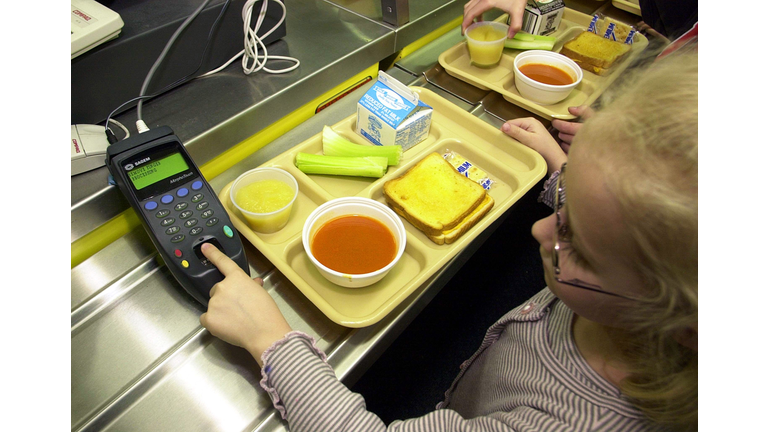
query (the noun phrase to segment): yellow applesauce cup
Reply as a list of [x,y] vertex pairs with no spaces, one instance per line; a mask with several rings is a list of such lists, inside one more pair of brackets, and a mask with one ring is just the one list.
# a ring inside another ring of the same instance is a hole
[[496,65],[500,61],[506,41],[509,26],[503,23],[488,21],[481,21],[473,24],[468,27],[465,33],[466,41],[472,64],[481,67],[491,67]]
[[294,177],[286,171],[276,167],[262,167],[245,172],[234,181],[230,191],[230,199],[253,231],[261,233],[273,233],[278,231],[286,225],[290,217],[293,204],[298,196],[298,184]]

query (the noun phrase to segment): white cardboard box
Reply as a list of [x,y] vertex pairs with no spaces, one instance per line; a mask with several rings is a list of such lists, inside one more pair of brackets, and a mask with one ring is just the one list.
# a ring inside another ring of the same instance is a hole
[[419,100],[418,94],[412,91],[406,86],[382,71],[379,71],[378,79],[374,84],[359,100],[357,106],[357,118],[356,129],[359,134],[375,145],[402,145],[403,152],[428,137],[433,109]]
[[565,4],[563,0],[528,0],[525,10],[522,27],[522,31],[536,35],[546,35],[553,32],[558,28],[565,10]]

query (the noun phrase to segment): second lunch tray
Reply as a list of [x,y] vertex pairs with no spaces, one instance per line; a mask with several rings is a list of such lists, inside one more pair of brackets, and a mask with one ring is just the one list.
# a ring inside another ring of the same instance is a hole
[[[466,42],[461,42],[441,54],[437,59],[448,74],[484,90],[491,90],[500,94],[508,101],[544,118],[569,120],[576,117],[568,112],[568,107],[592,104],[648,45],[648,39],[637,31],[631,50],[620,62],[612,67],[613,71],[603,77],[584,70],[582,81],[565,100],[553,105],[543,105],[530,101],[519,94],[514,82],[514,59],[520,51],[505,48],[499,64],[491,68],[481,68],[471,64]],[[566,8],[558,29],[550,35],[557,37],[553,51],[560,52],[563,44],[574,38],[581,32],[587,29],[593,16]],[[503,15],[499,20],[506,20],[507,15]]]
[[639,0],[612,0],[612,4],[617,8],[633,14],[638,16],[642,16],[640,7]]
[[[291,173],[298,182],[299,192],[287,225],[280,231],[270,234],[256,233],[250,229],[231,201],[229,193],[232,183],[225,186],[219,195],[238,231],[272,262],[299,290],[331,320],[343,326],[357,328],[371,325],[382,319],[507,210],[546,174],[546,163],[539,154],[427,89],[414,87],[421,100],[434,109],[429,135],[425,140],[403,153],[400,164],[390,167],[382,179],[371,178],[305,174],[295,167],[295,155],[300,152],[322,154],[322,132],[261,165],[281,168]],[[452,244],[437,245],[403,218],[408,243],[402,258],[382,280],[370,286],[361,288],[345,288],[329,282],[314,267],[303,247],[301,235],[304,223],[309,214],[323,203],[335,198],[347,196],[367,197],[384,203],[383,186],[386,181],[399,176],[431,152],[443,153],[447,149],[456,152],[486,172],[494,182],[489,192],[495,201],[494,207],[472,228]],[[356,114],[352,115],[330,127],[348,140],[365,145],[372,145],[355,132]]]

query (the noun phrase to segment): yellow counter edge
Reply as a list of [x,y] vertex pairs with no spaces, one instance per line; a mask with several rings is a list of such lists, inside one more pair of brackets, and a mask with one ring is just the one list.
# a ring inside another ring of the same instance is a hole
[[[320,105],[367,77],[376,78],[380,64],[374,64],[349,79],[279,120],[251,137],[236,145],[199,168],[206,179],[210,180],[269,143],[314,115]],[[71,243],[71,268],[75,267],[102,249],[141,224],[133,209],[128,209],[79,239]],[[396,60],[403,58],[461,24],[463,17],[459,16],[411,44],[403,48]]]
[[385,64],[384,63],[380,64],[380,69],[386,70],[393,66],[397,62],[401,60],[451,30],[461,25],[464,16],[462,15],[436,29],[412,43],[403,48],[392,60]]

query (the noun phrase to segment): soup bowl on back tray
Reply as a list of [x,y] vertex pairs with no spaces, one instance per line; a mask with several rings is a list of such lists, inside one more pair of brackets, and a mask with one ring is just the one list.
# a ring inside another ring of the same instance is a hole
[[568,97],[575,87],[581,83],[583,76],[583,71],[573,60],[561,54],[550,51],[538,50],[530,50],[518,54],[514,61],[514,75],[515,85],[521,96],[533,102],[545,105],[549,105],[557,103]]

